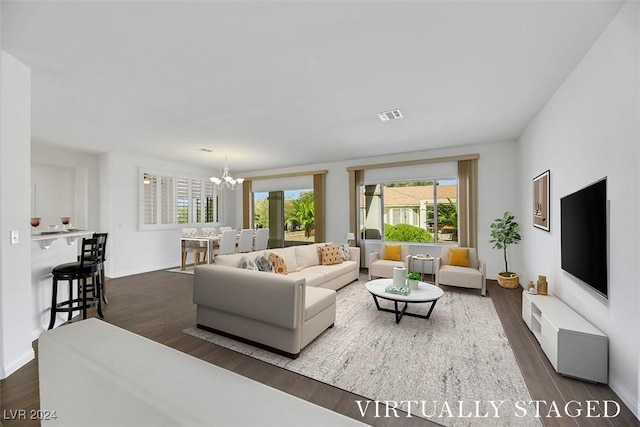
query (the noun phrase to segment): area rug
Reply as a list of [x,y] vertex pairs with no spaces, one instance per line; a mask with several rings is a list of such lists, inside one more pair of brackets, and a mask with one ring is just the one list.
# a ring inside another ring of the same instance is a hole
[[179,267],[177,268],[173,268],[166,271],[171,272],[186,274],[191,274],[193,275],[195,270],[195,266],[192,265],[186,266],[184,270],[183,270]]
[[[359,395],[374,402],[366,408],[366,400],[359,404],[359,410],[373,411],[376,401],[388,401],[414,416],[422,417],[446,426],[541,426],[539,420],[533,416],[534,410],[530,404],[531,398],[491,299],[471,290],[447,288],[444,296],[438,302],[429,320],[404,316],[398,325],[393,314],[377,310],[371,296],[366,290],[362,281],[357,281],[338,291],[337,298],[337,315],[335,327],[326,331],[304,349],[298,358],[294,360],[193,327],[183,331],[188,334]],[[430,304],[412,304],[409,311],[426,314]]]

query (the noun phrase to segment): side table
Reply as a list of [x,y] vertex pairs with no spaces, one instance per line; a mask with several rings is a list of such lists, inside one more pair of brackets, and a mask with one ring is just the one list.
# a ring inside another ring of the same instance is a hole
[[[429,273],[432,284],[434,281],[434,273],[433,269],[434,263],[434,257],[430,256],[421,256],[413,255],[411,258],[410,267],[410,271],[420,272],[422,277],[421,281],[424,281],[424,275]],[[429,268],[427,271],[427,263],[429,263]]]

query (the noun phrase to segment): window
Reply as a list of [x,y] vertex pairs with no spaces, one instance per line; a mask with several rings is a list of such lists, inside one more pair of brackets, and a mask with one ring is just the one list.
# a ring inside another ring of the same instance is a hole
[[201,225],[222,221],[223,203],[222,193],[218,192],[214,185],[208,178],[200,177],[186,177],[173,174],[153,171],[146,169],[141,169],[140,228],[145,229],[170,228],[177,225]]
[[406,242],[433,243],[457,243],[458,217],[457,205],[458,201],[457,178],[417,181],[390,182],[375,184],[365,184],[360,186],[359,206],[360,210],[359,219],[362,238],[367,239]]
[[303,190],[284,190],[265,192],[253,192],[253,228],[270,228],[270,244],[274,247],[302,245],[314,242],[315,232],[315,206],[313,189],[305,189]]

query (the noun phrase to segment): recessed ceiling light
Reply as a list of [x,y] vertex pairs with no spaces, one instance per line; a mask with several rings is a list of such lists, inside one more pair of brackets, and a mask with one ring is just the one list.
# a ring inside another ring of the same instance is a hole
[[379,113],[377,114],[381,121],[387,121],[402,118],[403,116],[400,110],[395,109],[397,110],[392,110],[384,112]]

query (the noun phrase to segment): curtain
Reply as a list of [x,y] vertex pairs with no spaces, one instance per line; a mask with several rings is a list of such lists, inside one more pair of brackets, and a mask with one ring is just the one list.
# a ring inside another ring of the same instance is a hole
[[250,228],[251,224],[251,216],[250,218],[252,199],[251,201],[252,187],[252,181],[249,179],[245,179],[243,183],[242,190],[243,212],[243,228]]
[[459,246],[477,248],[477,220],[478,198],[478,160],[476,159],[458,161],[458,184],[459,188],[458,201],[458,219],[459,227],[458,234]]
[[326,173],[313,174],[314,207],[315,242],[320,243],[325,241],[325,227],[326,185]]
[[349,232],[353,232],[355,236],[355,246],[360,246],[361,237],[358,227],[358,217],[359,195],[360,187],[364,182],[364,170],[352,169],[348,169],[349,179]]

